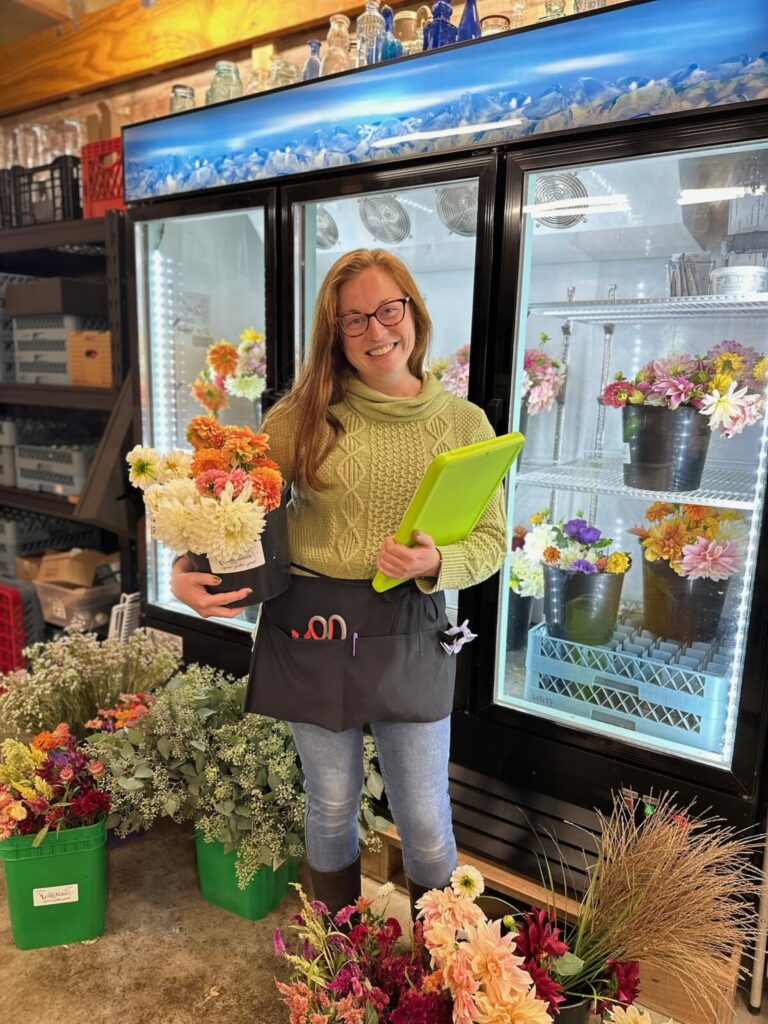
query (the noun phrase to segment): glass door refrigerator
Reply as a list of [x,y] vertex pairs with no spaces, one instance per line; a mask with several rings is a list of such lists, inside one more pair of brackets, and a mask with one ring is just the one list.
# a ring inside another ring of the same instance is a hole
[[[140,419],[135,431],[138,441],[163,453],[189,447],[185,437],[186,425],[193,417],[207,414],[214,407],[220,423],[255,426],[261,417],[261,403],[257,393],[273,382],[274,364],[267,368],[264,337],[269,337],[274,321],[274,304],[270,290],[275,246],[275,191],[254,189],[246,195],[165,202],[131,210],[129,235],[135,272],[132,330],[137,342],[138,367],[136,405]],[[246,668],[255,609],[247,608],[235,618],[203,620],[173,596],[170,587],[173,553],[147,535],[139,537],[145,548],[139,560],[146,624],[182,636],[186,659],[208,661],[241,674]],[[241,340],[253,342],[260,381],[256,387],[228,391],[207,358],[210,348],[224,339],[239,347]],[[211,658],[212,642],[217,654]]]
[[[509,410],[507,427],[525,432],[527,444],[509,482],[507,505],[511,544],[501,576],[476,596],[474,612],[485,624],[482,602],[496,601],[496,635],[482,637],[477,669],[454,717],[452,796],[459,843],[534,874],[544,833],[558,839],[559,851],[578,873],[584,830],[594,826],[591,807],[609,808],[612,789],[650,813],[661,791],[674,791],[738,825],[752,824],[758,814],[765,730],[766,576],[764,509],[767,434],[764,396],[768,370],[768,141],[760,118],[699,131],[664,128],[509,154],[503,263],[499,338],[489,395]],[[618,612],[597,595],[611,574],[599,573],[612,550],[629,553],[609,565],[620,590]],[[597,532],[613,546],[586,550],[578,541],[597,539]],[[565,595],[562,581],[569,576],[579,583]],[[565,524],[562,536],[549,529],[549,522]]]

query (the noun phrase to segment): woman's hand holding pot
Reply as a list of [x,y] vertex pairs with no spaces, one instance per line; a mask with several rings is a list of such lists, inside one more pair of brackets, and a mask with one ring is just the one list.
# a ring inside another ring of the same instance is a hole
[[193,563],[186,556],[182,556],[174,563],[171,580],[171,591],[178,600],[187,605],[203,618],[212,617],[234,618],[242,613],[243,609],[227,607],[233,602],[246,597],[251,592],[250,587],[211,595],[204,587],[215,586],[221,583],[220,577],[207,573],[194,571]]

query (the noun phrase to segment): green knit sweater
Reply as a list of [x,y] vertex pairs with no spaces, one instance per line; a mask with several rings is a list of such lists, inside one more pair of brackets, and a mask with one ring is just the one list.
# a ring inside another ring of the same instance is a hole
[[[291,561],[335,578],[371,579],[376,571],[376,559],[384,537],[394,534],[432,456],[447,450],[495,436],[481,408],[447,393],[432,374],[425,374],[420,394],[412,398],[393,398],[367,387],[356,375],[349,378],[346,399],[331,408],[344,428],[337,445],[320,467],[319,476],[329,488],[296,495],[287,512]],[[500,488],[470,536],[462,542],[439,547],[442,563],[438,579],[418,579],[417,584],[423,592],[466,587],[481,582],[499,569],[505,554],[506,532],[502,493]],[[277,461],[289,483],[292,479],[296,416],[276,409],[267,414],[261,428],[270,436],[270,455]]]

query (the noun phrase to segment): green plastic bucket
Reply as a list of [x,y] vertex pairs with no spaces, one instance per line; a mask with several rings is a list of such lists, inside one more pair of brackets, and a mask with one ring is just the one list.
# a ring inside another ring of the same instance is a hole
[[299,864],[296,859],[286,860],[275,870],[263,865],[245,889],[238,888],[235,866],[236,850],[225,854],[222,842],[206,842],[202,833],[197,832],[195,837],[199,884],[202,897],[208,902],[247,919],[256,920],[263,918],[281,901],[288,891],[290,882],[298,880]]
[[0,858],[3,862],[7,898],[14,944],[21,950],[53,946],[95,938],[103,932],[105,913],[105,819],[92,825],[50,832],[36,849],[32,845],[35,835],[15,836],[0,842]]

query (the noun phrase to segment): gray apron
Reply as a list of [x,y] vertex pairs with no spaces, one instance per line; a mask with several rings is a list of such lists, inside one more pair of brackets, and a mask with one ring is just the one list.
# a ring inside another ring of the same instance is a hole
[[[445,718],[452,710],[456,659],[441,648],[444,631],[450,627],[443,593],[425,595],[410,581],[380,595],[372,589],[370,581],[294,575],[287,591],[264,603],[251,658],[245,710],[291,722],[313,724],[335,732],[378,721],[430,722]],[[346,626],[346,638],[340,639],[337,619],[333,639],[303,638],[312,616],[341,616]]]

